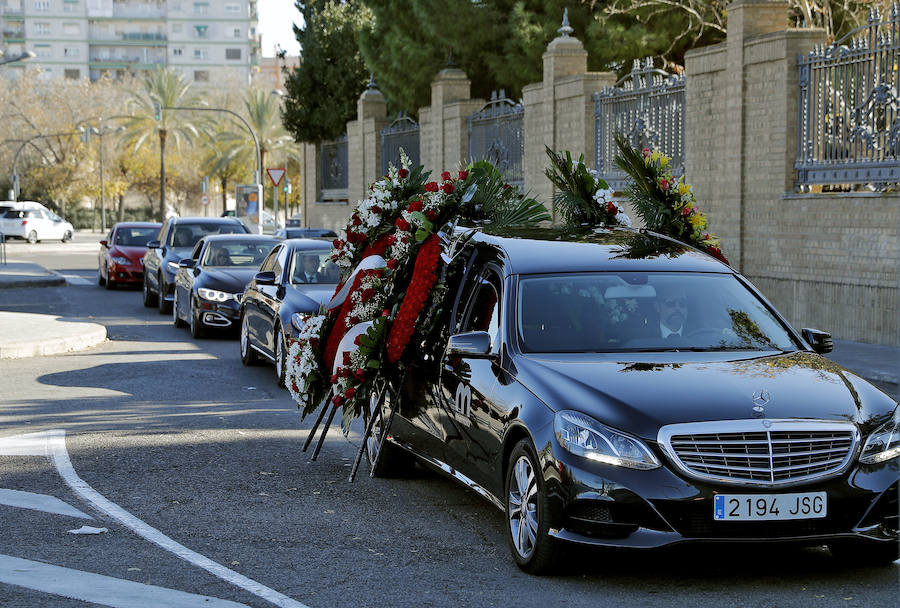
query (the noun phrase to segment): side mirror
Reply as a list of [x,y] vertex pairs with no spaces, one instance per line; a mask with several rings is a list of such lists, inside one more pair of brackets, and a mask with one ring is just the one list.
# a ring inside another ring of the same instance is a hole
[[99,241],[100,244],[105,247],[108,247],[108,241],[105,239]]
[[254,278],[258,285],[275,285],[276,280],[276,276],[274,271],[264,271],[256,274]]
[[152,240],[147,243],[148,250],[149,249],[156,249],[161,247],[161,244],[159,240]]
[[196,267],[196,260],[189,258],[184,258],[179,261],[179,268],[185,268],[190,269]]
[[823,354],[830,353],[833,349],[833,340],[831,334],[819,330],[808,328],[804,328],[800,331],[804,339],[813,349],[816,353]]
[[473,358],[492,358],[497,355],[491,353],[491,337],[489,333],[484,331],[475,331],[450,336],[447,348],[447,355],[456,355]]

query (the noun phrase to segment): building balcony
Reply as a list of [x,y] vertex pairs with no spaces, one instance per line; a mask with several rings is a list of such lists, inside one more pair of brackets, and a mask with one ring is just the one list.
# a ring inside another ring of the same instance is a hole
[[2,34],[4,39],[24,39],[24,30],[18,29],[3,29]]
[[127,41],[166,41],[167,37],[165,33],[130,32],[121,33],[121,39]]

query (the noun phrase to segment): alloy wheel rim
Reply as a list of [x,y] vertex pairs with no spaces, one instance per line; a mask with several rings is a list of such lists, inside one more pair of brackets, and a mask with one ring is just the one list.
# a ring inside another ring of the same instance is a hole
[[248,350],[248,344],[249,340],[247,320],[246,317],[242,317],[240,340],[240,345],[241,353],[242,357],[246,357]]
[[537,481],[530,460],[522,455],[515,463],[510,473],[508,504],[507,508],[511,537],[517,553],[523,558],[529,558],[534,550],[538,533],[537,510],[537,498],[538,494]]
[[[367,453],[370,463],[374,463],[377,457],[378,448],[380,440],[381,430],[381,424],[379,420],[372,427],[371,433],[366,439],[366,447]],[[376,390],[371,391],[369,399],[369,416],[373,416],[377,415],[378,410],[381,399],[385,393],[386,389]]]
[[178,301],[177,290],[176,290],[173,297],[173,304],[172,308],[173,312],[173,321],[177,326],[178,322]]
[[284,352],[283,340],[280,329],[277,330],[276,345],[276,372],[279,379],[282,379],[284,371]]

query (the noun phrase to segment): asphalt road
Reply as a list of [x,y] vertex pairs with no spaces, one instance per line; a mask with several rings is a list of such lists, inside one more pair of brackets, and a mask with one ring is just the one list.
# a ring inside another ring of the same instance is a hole
[[[423,469],[409,479],[372,479],[362,474],[352,485],[346,479],[360,433],[343,438],[336,425],[316,463],[300,451],[310,421],[301,422],[288,393],[277,388],[272,367],[243,368],[233,335],[196,341],[155,310],[142,307],[139,290],[106,291],[96,285],[96,235],[80,235],[73,244],[8,245],[9,259],[36,262],[74,278],[76,284],[57,288],[0,290],[0,310],[45,313],[91,319],[108,327],[109,342],[87,351],[53,357],[4,361],[0,367],[0,489],[55,496],[95,519],[89,520],[0,504],[0,555],[68,568],[74,575],[63,585],[73,593],[98,589],[88,573],[194,594],[185,605],[200,605],[200,596],[260,607],[280,605],[263,597],[262,587],[305,606],[565,606],[897,606],[899,566],[866,569],[839,565],[825,549],[745,548],[721,545],[647,553],[572,550],[560,575],[540,578],[521,574],[508,554],[501,513],[469,491]],[[64,445],[75,475],[100,496],[192,552],[186,560],[146,538],[71,488],[52,459],[39,455],[4,455],[4,441],[19,434],[65,429]],[[85,606],[81,601],[0,581],[0,606]],[[236,584],[234,576],[219,577],[198,566],[197,554],[258,585]],[[84,524],[109,530],[94,536],[68,533]],[[106,601],[116,599],[117,582]],[[169,605],[146,599],[142,605]]]

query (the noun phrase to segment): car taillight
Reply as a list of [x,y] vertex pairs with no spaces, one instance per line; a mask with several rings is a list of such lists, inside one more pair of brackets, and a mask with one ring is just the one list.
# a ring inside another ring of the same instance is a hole
[[25,226],[27,224],[28,220],[22,220],[22,225]]

